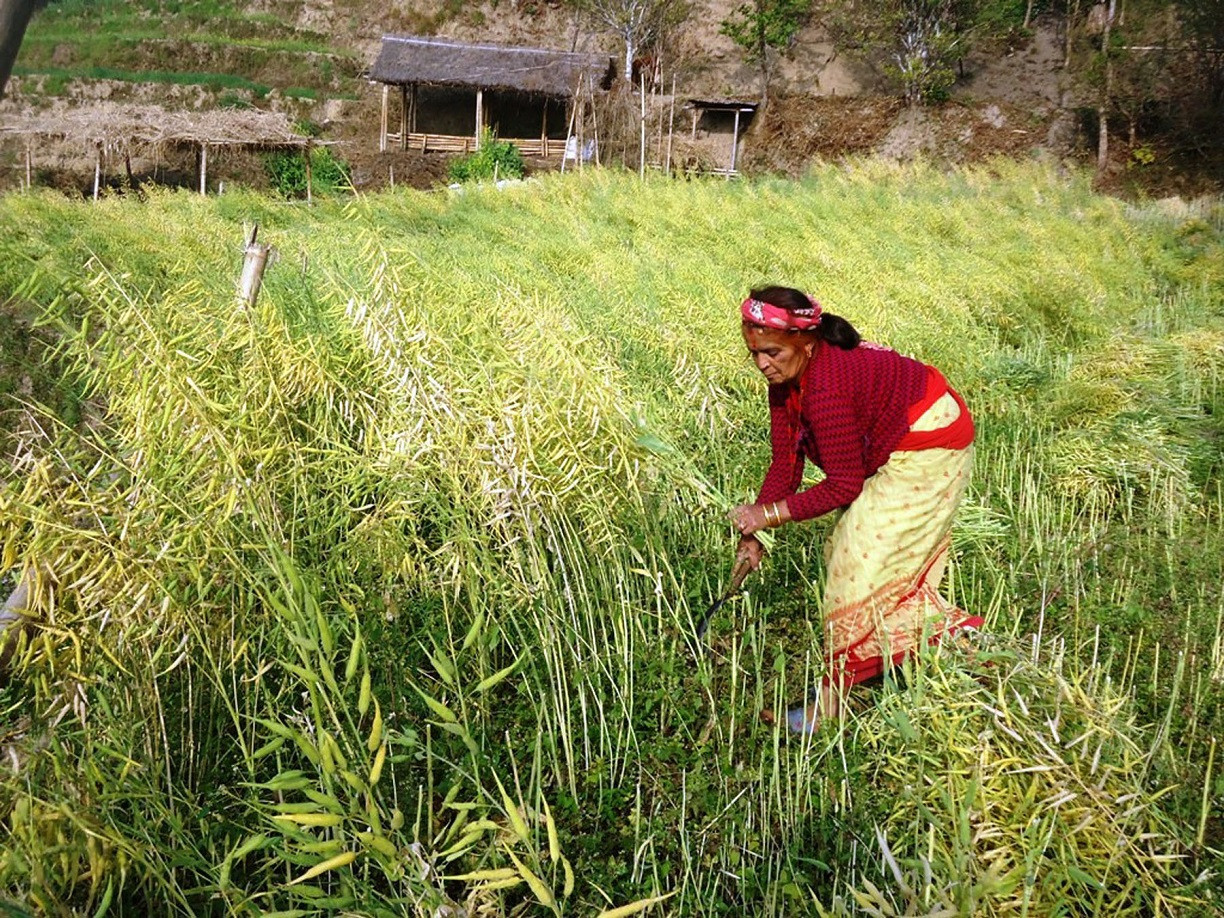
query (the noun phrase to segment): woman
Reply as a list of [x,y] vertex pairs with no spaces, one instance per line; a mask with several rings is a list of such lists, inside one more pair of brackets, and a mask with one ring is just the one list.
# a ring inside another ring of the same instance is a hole
[[[925,635],[937,637],[952,629],[981,627],[983,621],[952,606],[937,591],[946,566],[952,520],[966,488],[972,459],[973,423],[965,403],[936,369],[864,340],[847,320],[823,312],[818,302],[793,288],[775,286],[753,291],[741,306],[743,337],[754,362],[769,383],[772,460],[755,504],[738,505],[729,515],[741,534],[736,558],[758,568],[763,549],[754,532],[812,518],[845,508],[825,545],[826,579],[823,608],[828,674],[808,705],[788,711],[788,725],[797,732],[813,731],[822,717],[836,717],[844,694],[853,685],[879,675],[915,648]],[[824,470],[824,480],[800,492],[805,458]]]

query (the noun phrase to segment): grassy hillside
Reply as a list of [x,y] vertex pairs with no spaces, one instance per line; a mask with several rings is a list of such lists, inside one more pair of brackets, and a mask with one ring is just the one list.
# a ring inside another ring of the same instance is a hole
[[259,12],[247,5],[215,0],[188,0],[176,3],[67,0],[49,5],[33,17],[14,70],[15,75],[36,79],[40,97],[64,95],[70,81],[107,79],[136,84],[175,84],[200,86],[217,94],[219,104],[232,106],[256,103],[274,89],[291,98],[353,97],[354,82],[365,63],[348,39],[358,37],[347,31],[338,36],[299,25],[295,17],[274,6]]
[[[79,205],[50,194],[0,198],[0,302],[41,319],[42,375],[5,415],[13,470],[0,493],[5,588],[32,570],[41,626],[20,640],[0,712],[13,769],[0,776],[0,896],[33,911],[124,909],[159,914],[434,914],[447,903],[489,913],[588,913],[662,896],[651,914],[1213,914],[1220,906],[1224,628],[1224,493],[1221,489],[1224,223],[1219,207],[1177,213],[1131,208],[1041,170],[1005,167],[949,175],[868,166],[820,170],[803,182],[649,182],[598,171],[458,195],[398,192],[305,208],[241,193],[211,198],[167,193]],[[797,700],[818,676],[822,521],[783,530],[762,574],[712,625],[709,652],[696,652],[692,627],[724,583],[734,540],[721,508],[755,492],[768,455],[763,383],[743,355],[735,309],[746,288],[766,280],[806,286],[872,338],[939,365],[972,405],[979,427],[975,479],[955,533],[954,598],[990,621],[989,650],[933,654],[899,681],[858,695],[841,728],[793,741],[758,722],[758,709]],[[255,311],[234,304],[239,244],[250,220],[279,251]]]

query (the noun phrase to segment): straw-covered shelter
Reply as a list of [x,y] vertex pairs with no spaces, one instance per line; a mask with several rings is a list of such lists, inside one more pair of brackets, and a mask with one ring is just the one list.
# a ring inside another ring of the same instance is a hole
[[[438,38],[386,35],[368,77],[383,86],[380,151],[392,144],[424,151],[467,152],[478,146],[483,129],[490,129],[502,140],[510,140],[527,156],[561,156],[579,101],[609,87],[615,74],[612,56],[482,43],[464,43]],[[389,98],[391,86],[400,88],[399,131],[389,131]]]
[[87,155],[92,153],[95,164],[94,194],[96,198],[106,162],[121,158],[130,176],[132,155],[160,155],[163,149],[189,147],[196,149],[200,193],[206,193],[209,150],[233,148],[265,150],[306,149],[319,141],[296,132],[285,114],[258,110],[173,111],[158,106],[97,102],[90,105],[55,111],[31,112],[8,117],[0,125],[0,134],[25,140],[26,184],[31,184],[36,143],[54,141],[80,146]]
[[730,146],[727,168],[714,171],[728,176],[737,175],[737,169],[740,135],[756,114],[758,103],[734,98],[690,98],[682,106],[690,111],[692,120],[691,139],[696,141],[701,129],[704,137],[730,134]]

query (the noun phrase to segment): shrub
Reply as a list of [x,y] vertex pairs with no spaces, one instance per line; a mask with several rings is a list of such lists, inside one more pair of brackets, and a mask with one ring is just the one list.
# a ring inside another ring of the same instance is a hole
[[[286,198],[297,198],[305,196],[307,188],[305,157],[301,150],[269,152],[264,158],[264,167],[273,191]],[[348,164],[337,158],[325,146],[311,149],[311,183],[314,194],[331,194],[343,189],[350,184],[350,168]]]
[[486,130],[482,133],[480,147],[476,152],[453,161],[448,168],[448,176],[452,182],[462,182],[509,178],[521,178],[524,173],[524,161],[517,147],[508,141],[497,141],[491,131]]

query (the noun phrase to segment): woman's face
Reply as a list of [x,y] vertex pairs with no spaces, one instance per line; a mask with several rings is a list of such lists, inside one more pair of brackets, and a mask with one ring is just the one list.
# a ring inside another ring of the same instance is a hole
[[790,383],[798,380],[806,368],[816,343],[810,336],[777,329],[768,329],[744,323],[742,329],[744,340],[755,364],[770,384]]

